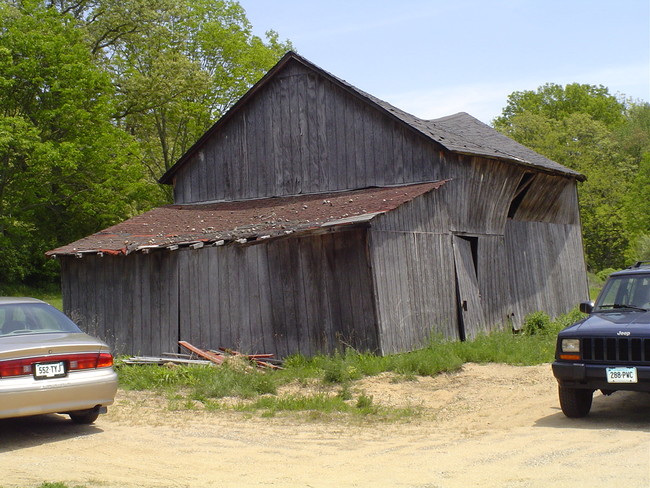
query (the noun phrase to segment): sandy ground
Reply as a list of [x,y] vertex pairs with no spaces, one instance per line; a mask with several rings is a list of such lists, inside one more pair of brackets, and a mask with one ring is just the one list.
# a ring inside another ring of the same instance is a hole
[[264,418],[230,412],[168,411],[163,403],[141,393],[120,391],[115,405],[92,426],[74,426],[65,417],[54,415],[0,421],[0,487],[33,487],[47,480],[91,487],[368,487],[454,488],[459,487],[559,487],[570,486],[646,488],[650,485],[650,394],[622,393],[605,398],[597,392],[591,416],[577,420],[566,419],[558,408],[556,385],[548,365],[529,367],[467,364],[460,372],[395,384],[389,377],[368,378],[354,387],[384,405],[420,407],[424,415],[408,422],[376,422],[318,421],[285,417]]

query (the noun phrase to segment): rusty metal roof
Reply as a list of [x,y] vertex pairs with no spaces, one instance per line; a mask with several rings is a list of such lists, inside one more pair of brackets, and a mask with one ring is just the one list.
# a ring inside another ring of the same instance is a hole
[[220,245],[234,242],[243,244],[300,233],[322,232],[334,227],[357,225],[372,219],[443,185],[445,181],[393,187],[373,188],[352,191],[218,203],[162,206],[65,246],[46,252],[47,256],[75,255],[80,257],[86,254],[127,254],[138,251],[147,252],[153,249],[175,249],[180,246],[201,247],[205,245]]

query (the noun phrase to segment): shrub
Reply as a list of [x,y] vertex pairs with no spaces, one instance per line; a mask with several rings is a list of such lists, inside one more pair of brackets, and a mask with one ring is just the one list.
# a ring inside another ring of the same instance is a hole
[[608,276],[618,270],[611,268],[606,268],[595,274],[603,283],[607,278]]
[[524,318],[523,329],[524,334],[528,335],[549,334],[551,331],[551,320],[548,314],[542,311],[538,311],[529,314]]

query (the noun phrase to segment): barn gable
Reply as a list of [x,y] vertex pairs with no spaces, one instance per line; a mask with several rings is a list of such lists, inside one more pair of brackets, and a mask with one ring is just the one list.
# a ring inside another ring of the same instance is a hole
[[230,347],[246,352],[271,352],[279,355],[328,353],[345,346],[387,354],[423,346],[432,334],[461,340],[503,327],[520,327],[526,314],[541,309],[554,316],[567,311],[588,296],[575,185],[583,176],[533,152],[464,113],[433,120],[418,119],[344,82],[293,53],[289,53],[217,122],[159,181],[173,185],[175,202],[48,253],[61,260],[64,308],[85,327],[96,332],[120,352],[154,354],[174,350],[177,340],[186,340],[205,348]]
[[372,186],[397,185],[439,180],[450,170],[444,167],[443,148],[455,153],[495,158],[521,166],[530,166],[539,171],[581,178],[579,174],[543,157],[495,131],[465,113],[428,121],[412,116],[344,82],[291,51],[221,119],[160,179],[161,183],[174,185],[174,201],[179,204],[213,201],[225,201],[356,189]]

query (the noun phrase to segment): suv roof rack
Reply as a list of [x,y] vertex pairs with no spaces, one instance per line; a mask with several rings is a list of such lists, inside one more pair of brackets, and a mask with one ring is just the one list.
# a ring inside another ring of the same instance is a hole
[[638,261],[633,265],[628,268],[629,269],[635,269],[643,267],[650,266],[650,261]]

